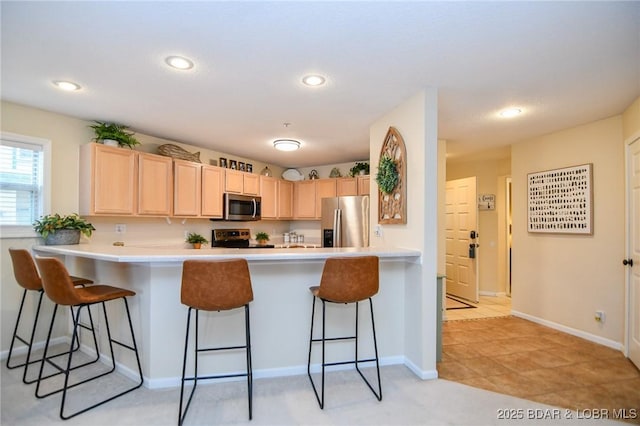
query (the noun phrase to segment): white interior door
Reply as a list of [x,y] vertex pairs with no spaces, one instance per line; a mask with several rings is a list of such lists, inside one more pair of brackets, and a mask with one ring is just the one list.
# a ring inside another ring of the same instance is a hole
[[631,144],[629,149],[627,173],[628,173],[629,190],[628,199],[629,209],[628,216],[630,230],[629,237],[629,257],[624,260],[627,266],[629,273],[628,281],[629,283],[628,301],[629,311],[627,320],[629,336],[628,340],[629,344],[629,357],[634,364],[640,368],[640,139],[637,140]]
[[469,258],[470,244],[476,244],[476,240],[471,238],[472,231],[477,233],[477,214],[476,177],[471,177],[446,182],[445,190],[446,248],[446,293],[476,302],[479,300],[478,291],[478,281],[477,270],[479,250],[475,250],[476,258]]

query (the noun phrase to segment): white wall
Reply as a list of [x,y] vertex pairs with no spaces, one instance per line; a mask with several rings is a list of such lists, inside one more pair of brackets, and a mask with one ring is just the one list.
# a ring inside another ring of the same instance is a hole
[[[438,208],[435,202],[438,196],[438,173],[439,155],[437,135],[437,91],[433,89],[426,89],[403,103],[376,121],[370,128],[370,142],[371,174],[375,175],[383,142],[390,126],[395,127],[403,137],[406,146],[407,168],[407,224],[383,225],[383,238],[372,237],[371,246],[398,246],[421,250],[423,254],[421,265],[410,265],[407,270],[405,294],[405,352],[409,364],[420,377],[427,378],[436,377],[436,283],[438,256]],[[371,206],[378,206],[378,187],[372,184],[371,199]],[[372,228],[377,223],[378,213],[376,208],[372,208],[371,215]]]
[[[622,117],[618,116],[558,132],[512,145],[513,211],[513,273],[512,302],[513,310],[526,316],[579,331],[614,347],[622,345],[624,325],[624,268],[620,265],[624,254],[624,196],[624,173]],[[527,174],[534,172],[593,162],[594,231],[592,236],[541,234],[527,233]],[[596,309],[606,313],[606,321],[600,324],[593,319]]]

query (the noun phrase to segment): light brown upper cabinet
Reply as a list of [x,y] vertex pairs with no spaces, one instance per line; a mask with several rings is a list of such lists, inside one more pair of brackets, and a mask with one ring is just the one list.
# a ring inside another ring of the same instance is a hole
[[294,186],[293,182],[284,180],[278,180],[278,212],[277,214],[279,219],[293,219],[294,215],[294,206],[293,202],[294,196]]
[[304,180],[294,182],[294,219],[315,219],[316,214],[316,210],[315,206],[316,202],[316,180]]
[[131,215],[136,213],[137,167],[137,153],[132,150],[106,146],[98,143],[90,143],[80,146],[80,187],[79,214],[84,215]]
[[294,186],[293,182],[265,176],[260,176],[260,186],[261,184],[260,194],[262,201],[262,209],[261,211],[263,219],[293,219],[293,210]]
[[169,157],[158,155],[138,152],[138,206],[137,215],[160,216],[170,216],[172,212],[173,190],[172,170],[173,166],[172,159]]
[[266,176],[260,176],[260,194],[262,202],[261,207],[261,217],[264,219],[276,219],[278,216],[278,179]]
[[367,175],[363,176],[357,176],[358,191],[357,195],[369,195],[370,193],[370,175]]
[[202,164],[183,160],[174,159],[173,162],[174,193],[173,206],[173,214],[176,216],[181,216],[196,217],[201,215],[201,186]]
[[347,196],[358,195],[358,179],[354,177],[350,177],[346,178],[336,178],[336,192],[337,196]]
[[226,169],[225,184],[225,192],[249,195],[259,195],[260,187],[259,175],[254,174],[231,169]]
[[316,187],[315,218],[320,220],[321,216],[322,202],[321,203],[322,198],[336,197],[337,191],[337,186],[335,178],[329,178],[327,179],[320,179],[313,181],[316,183]]
[[223,201],[224,183],[225,169],[216,166],[202,165],[202,190],[201,215],[205,217],[214,218],[223,218]]

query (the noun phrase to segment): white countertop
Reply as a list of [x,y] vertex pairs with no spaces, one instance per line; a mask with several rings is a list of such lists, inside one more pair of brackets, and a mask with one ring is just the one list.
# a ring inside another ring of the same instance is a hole
[[385,247],[345,248],[285,248],[237,249],[215,248],[189,249],[172,246],[155,246],[150,244],[146,246],[117,246],[102,244],[81,243],[76,245],[37,245],[32,248],[37,254],[44,255],[48,253],[60,255],[81,257],[105,261],[129,263],[154,263],[181,262],[188,259],[221,259],[240,256],[250,261],[288,261],[311,260],[324,260],[330,257],[373,255],[378,256],[382,260],[401,260],[421,263],[421,251],[412,249]]

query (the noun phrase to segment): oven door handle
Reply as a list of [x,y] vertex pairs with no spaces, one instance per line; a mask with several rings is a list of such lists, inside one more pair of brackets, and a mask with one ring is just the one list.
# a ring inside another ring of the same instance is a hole
[[252,197],[253,211],[252,217],[255,218],[257,213],[257,203],[254,197],[253,199]]

